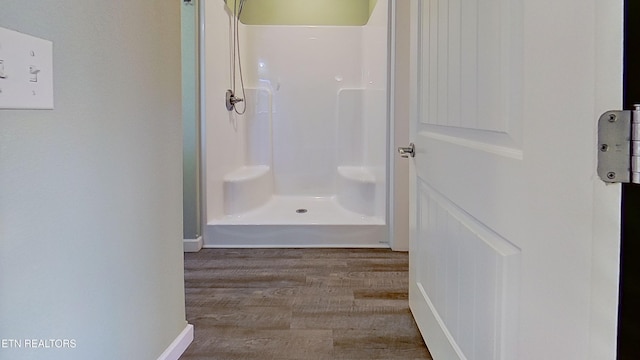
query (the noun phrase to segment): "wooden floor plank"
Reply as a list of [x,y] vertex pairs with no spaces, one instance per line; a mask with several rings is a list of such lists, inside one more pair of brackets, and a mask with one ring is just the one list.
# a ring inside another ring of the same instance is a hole
[[205,249],[197,253],[185,253],[185,272],[187,321],[195,326],[195,339],[181,359],[188,360],[211,359],[353,359],[431,359],[408,308],[408,255],[384,249]]

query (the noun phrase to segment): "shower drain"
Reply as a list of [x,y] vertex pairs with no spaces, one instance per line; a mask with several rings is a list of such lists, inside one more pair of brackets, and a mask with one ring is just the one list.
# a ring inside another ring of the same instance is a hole
[[297,208],[296,213],[301,214],[307,213],[308,211],[307,209],[301,208],[299,209],[298,210]]

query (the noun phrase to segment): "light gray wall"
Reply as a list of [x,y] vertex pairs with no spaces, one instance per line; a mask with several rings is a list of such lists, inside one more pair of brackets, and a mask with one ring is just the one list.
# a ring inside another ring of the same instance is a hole
[[182,78],[183,122],[184,139],[183,144],[183,188],[184,196],[183,203],[184,213],[183,218],[185,239],[195,239],[201,234],[200,195],[199,189],[200,185],[199,179],[200,175],[199,139],[200,133],[199,126],[198,71],[198,46],[197,39],[198,19],[197,14],[198,0],[190,4],[183,4],[181,12],[182,18]]
[[148,1],[2,0],[0,26],[51,40],[54,44],[55,111],[0,110],[0,339],[76,339],[76,349],[0,349],[0,359],[138,359],[156,359],[185,327],[182,245],[182,137],[180,85],[180,1]]

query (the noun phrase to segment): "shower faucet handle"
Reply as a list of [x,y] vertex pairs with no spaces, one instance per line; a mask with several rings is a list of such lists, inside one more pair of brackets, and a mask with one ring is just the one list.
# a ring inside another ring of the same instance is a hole
[[225,96],[226,108],[228,111],[232,111],[237,103],[239,102],[243,102],[245,100],[242,98],[236,97],[233,91],[231,90],[227,90]]

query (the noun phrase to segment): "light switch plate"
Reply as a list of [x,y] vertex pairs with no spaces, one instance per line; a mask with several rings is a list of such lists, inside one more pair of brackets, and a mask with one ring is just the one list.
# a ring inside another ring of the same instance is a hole
[[53,42],[0,27],[0,109],[54,109],[53,88]]

